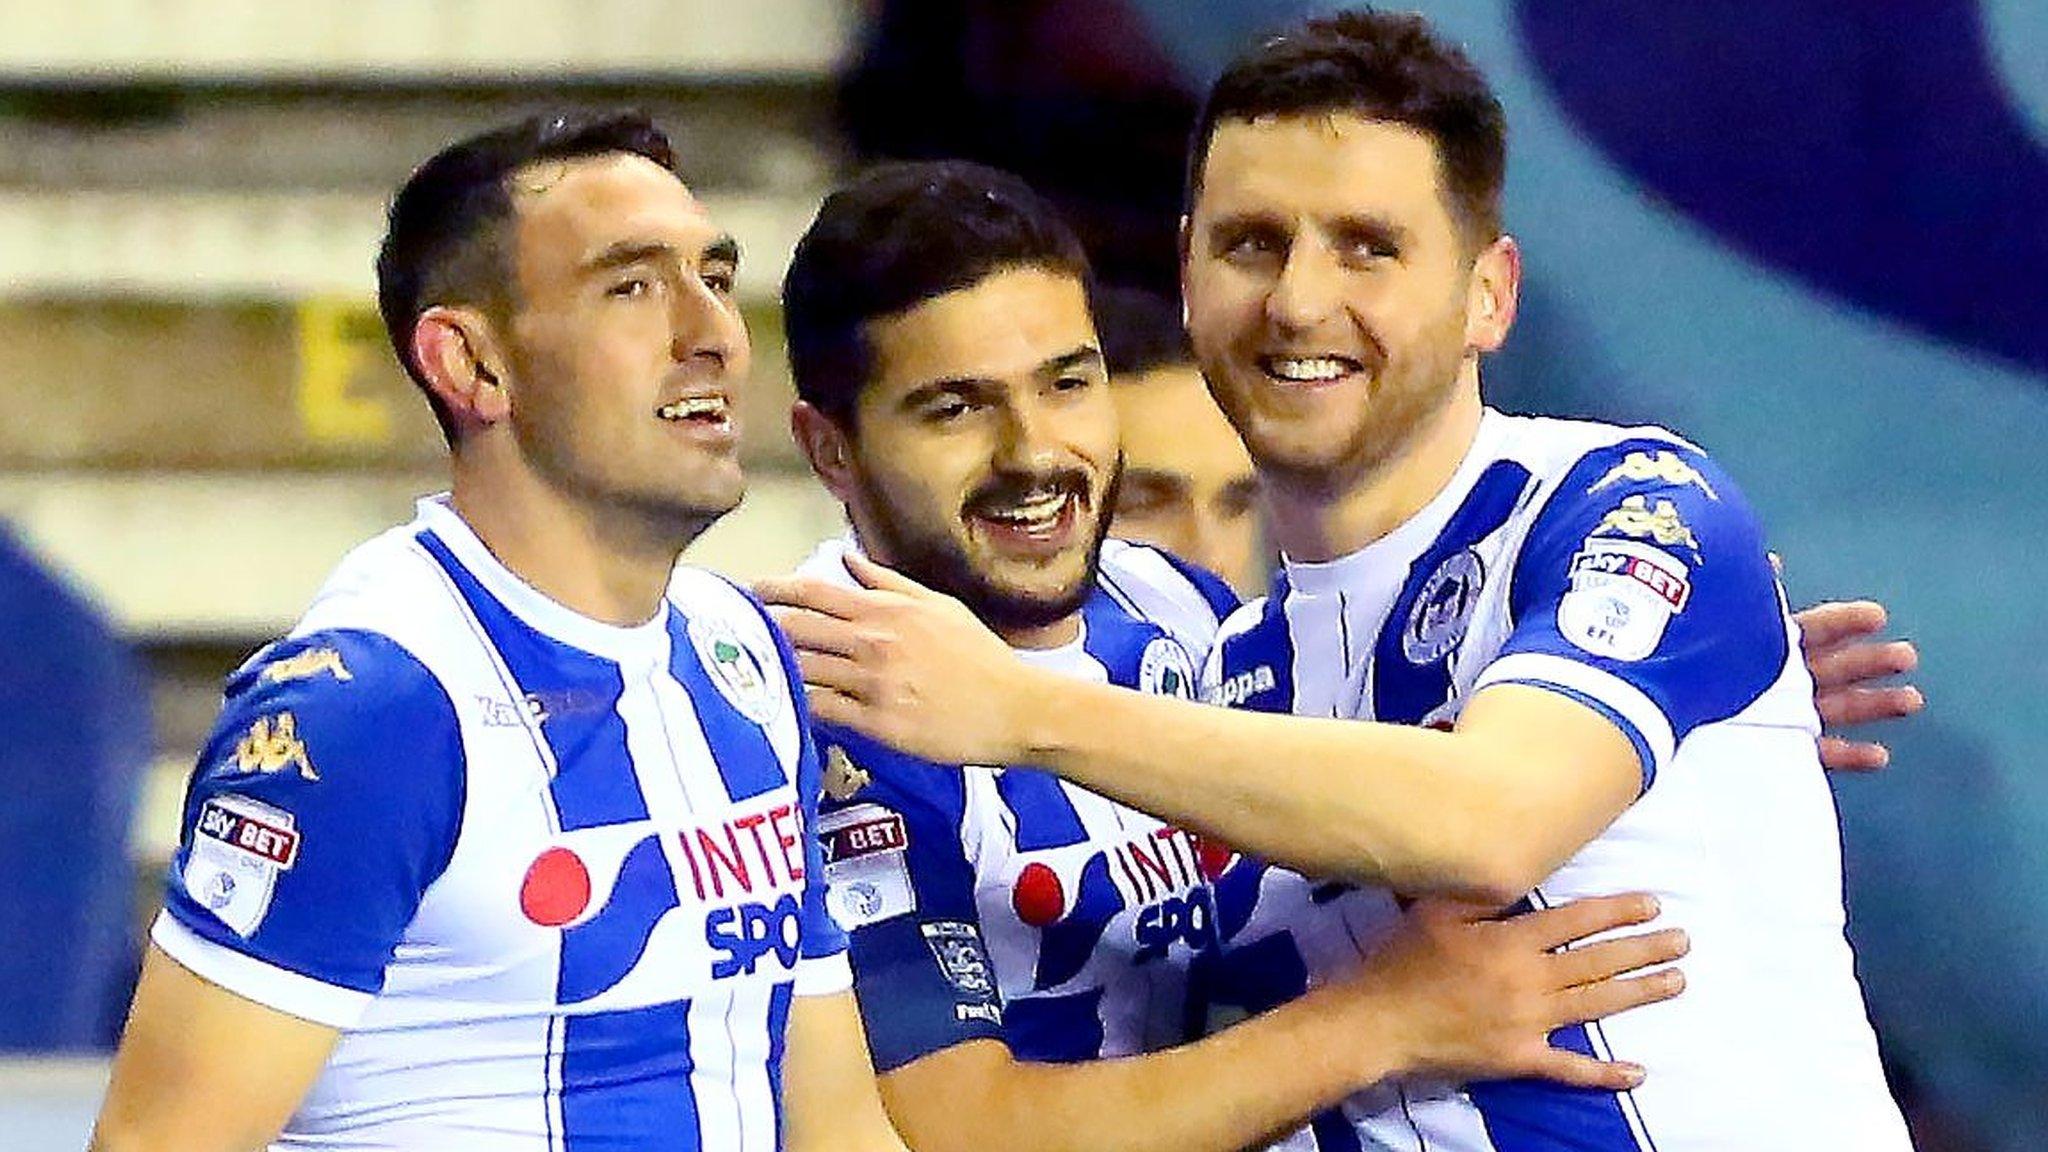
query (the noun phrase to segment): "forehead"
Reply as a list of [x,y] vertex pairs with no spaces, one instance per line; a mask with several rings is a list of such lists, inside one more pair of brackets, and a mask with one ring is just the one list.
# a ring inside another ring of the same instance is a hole
[[522,261],[579,261],[624,238],[671,242],[691,252],[719,234],[706,209],[674,174],[642,156],[617,154],[541,161],[526,166],[508,177]]
[[970,286],[926,300],[904,312],[869,322],[866,333],[873,355],[872,386],[905,386],[946,378],[1009,379],[1031,374],[1049,359],[1096,342],[1085,290],[1079,280],[1066,273],[1027,267],[999,271]]
[[1218,485],[1253,476],[1255,468],[1245,448],[1212,398],[1199,371],[1191,365],[1162,367],[1117,378],[1111,387],[1122,430],[1122,443],[1127,469],[1153,471]]
[[1326,218],[1362,214],[1411,216],[1445,211],[1438,150],[1430,136],[1407,125],[1342,112],[1222,121],[1212,136],[1195,213],[1202,218],[1261,211]]

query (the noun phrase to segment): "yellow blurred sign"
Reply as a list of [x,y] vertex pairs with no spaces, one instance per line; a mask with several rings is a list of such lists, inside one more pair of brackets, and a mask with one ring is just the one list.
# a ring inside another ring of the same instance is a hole
[[392,417],[385,400],[353,394],[352,385],[366,361],[383,353],[386,338],[376,309],[353,298],[314,298],[299,302],[295,310],[298,369],[295,391],[296,407],[306,436],[314,442],[327,444],[386,445],[392,436]]

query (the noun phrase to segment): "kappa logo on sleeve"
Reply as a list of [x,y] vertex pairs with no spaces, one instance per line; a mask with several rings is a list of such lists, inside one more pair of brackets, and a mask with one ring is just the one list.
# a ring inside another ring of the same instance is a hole
[[1625,661],[1643,660],[1655,650],[1672,618],[1684,611],[1692,592],[1689,567],[1666,551],[1644,543],[1596,536],[1587,539],[1572,561],[1569,589],[1559,604],[1557,618],[1560,631],[1572,644],[1592,654]]
[[848,802],[873,780],[871,774],[854,762],[840,745],[830,745],[825,750],[822,785],[823,793],[833,801]]
[[1672,501],[1660,498],[1652,507],[1645,495],[1628,496],[1618,506],[1606,513],[1594,530],[1593,535],[1615,534],[1638,539],[1648,539],[1665,546],[1683,546],[1696,553],[1700,551],[1698,541],[1690,527],[1685,523]]
[[270,906],[278,876],[292,868],[298,859],[302,838],[291,813],[240,795],[207,798],[198,812],[181,878],[188,895],[239,935],[248,938],[259,927]]
[[311,763],[306,747],[297,734],[295,716],[288,710],[272,716],[257,718],[233,752],[233,767],[242,772],[271,774],[292,770],[309,782],[321,779]]
[[337,649],[329,647],[320,647],[306,650],[264,666],[259,678],[260,682],[275,684],[310,678],[323,674],[331,676],[337,681],[346,682],[354,679]]
[[1621,463],[1612,468],[1598,481],[1589,488],[1587,492],[1596,492],[1621,483],[1661,482],[1672,485],[1696,487],[1710,499],[1718,501],[1719,496],[1712,486],[1696,468],[1674,451],[1631,451]]
[[917,910],[917,898],[909,867],[907,826],[901,815],[876,804],[859,804],[821,816],[818,826],[828,887],[827,908],[843,929],[850,931]]

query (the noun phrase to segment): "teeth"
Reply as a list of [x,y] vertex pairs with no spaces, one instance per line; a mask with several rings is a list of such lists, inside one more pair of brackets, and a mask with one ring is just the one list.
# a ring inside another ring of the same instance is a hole
[[726,400],[720,396],[699,396],[677,401],[657,409],[657,416],[666,420],[685,420],[703,417],[723,418],[726,414],[728,406]]
[[1063,492],[1043,492],[1032,496],[1011,507],[1002,509],[990,508],[982,512],[987,518],[1017,525],[1028,530],[1040,530],[1051,527],[1063,512],[1069,497]]
[[1273,357],[1266,360],[1267,372],[1282,379],[1305,382],[1316,382],[1334,380],[1355,369],[1356,364],[1350,360],[1334,357],[1307,357],[1301,358]]

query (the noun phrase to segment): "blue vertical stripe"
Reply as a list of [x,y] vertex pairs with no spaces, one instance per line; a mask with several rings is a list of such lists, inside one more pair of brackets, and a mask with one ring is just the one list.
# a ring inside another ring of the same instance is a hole
[[688,1022],[688,1000],[635,1009],[570,1017],[564,1023],[561,1100],[563,1152],[636,1152],[647,1147],[648,1133],[663,1133],[662,1148],[693,1152],[703,1147],[698,1112],[690,1077],[694,1066]]
[[[1469,1084],[1468,1093],[1477,1108],[1497,1152],[1646,1152],[1646,1146],[1637,1141],[1624,1113],[1621,1094],[1529,1079]],[[1595,1056],[1586,1025],[1574,1025],[1551,1033],[1552,1046],[1588,1056]]]
[[554,640],[522,622],[484,588],[432,531],[421,531],[416,538],[451,578],[526,699],[513,699],[514,706],[536,706],[541,714],[540,732],[554,755],[558,771],[550,786],[563,831],[648,819],[648,809],[627,750],[626,724],[616,708],[623,691],[623,676],[617,664]]
[[783,1071],[787,1047],[787,1031],[793,995],[794,981],[777,982],[771,993],[768,1022],[770,1046],[768,1062],[768,1070],[775,1115],[775,1147],[780,1148],[785,1145]]
[[[688,633],[686,617],[672,607],[667,621],[671,639],[671,674],[689,693],[711,753],[729,797],[737,802],[783,787],[788,778],[763,726],[741,713],[713,681]],[[751,662],[753,671],[765,684],[780,672],[777,666],[763,666],[749,649],[740,644],[740,659]]]
[[1017,849],[1022,853],[1076,845],[1088,839],[1088,834],[1072,801],[1056,778],[1040,770],[1010,767],[995,779],[999,796],[1015,820]]
[[[1404,587],[1389,613],[1376,644],[1373,666],[1373,718],[1383,722],[1418,724],[1452,698],[1451,662],[1457,650],[1456,646],[1424,665],[1409,660],[1403,640],[1416,609],[1417,601],[1445,563],[1484,540],[1505,525],[1532,476],[1526,468],[1505,459],[1487,467],[1431,547],[1411,565]],[[1482,575],[1463,590],[1440,589],[1438,593],[1458,590],[1465,600],[1467,617],[1486,576]]]

